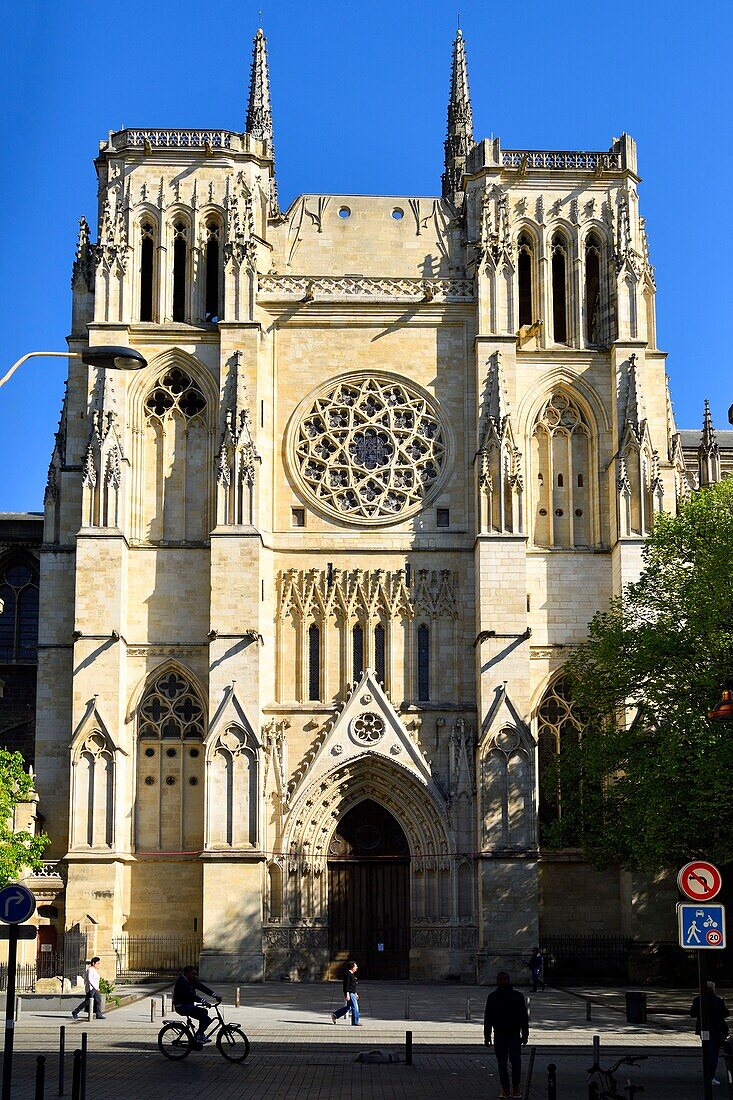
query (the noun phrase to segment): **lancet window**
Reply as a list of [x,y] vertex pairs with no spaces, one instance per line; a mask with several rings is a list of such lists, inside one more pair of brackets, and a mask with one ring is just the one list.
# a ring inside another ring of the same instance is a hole
[[173,264],[172,297],[172,318],[174,322],[184,322],[186,318],[187,278],[188,254],[188,227],[186,222],[179,218],[173,223]]
[[362,626],[357,623],[352,630],[352,663],[353,679],[356,680],[361,677],[364,670],[364,632]]
[[569,679],[562,675],[549,686],[539,706],[537,714],[537,730],[539,785],[539,818],[541,834],[556,823],[563,822],[562,840],[566,845],[576,843],[578,839],[576,830],[579,813],[580,786],[576,767],[563,762],[563,752],[577,746],[583,728],[573,704]]
[[210,758],[207,847],[220,848],[256,848],[258,841],[258,757],[255,744],[249,732],[239,726],[229,726],[217,739]]
[[139,319],[144,322],[154,321],[155,226],[151,218],[144,218],[140,225],[140,280]]
[[555,343],[568,343],[568,299],[567,286],[568,264],[568,253],[567,242],[564,234],[557,232],[552,236],[551,268],[552,292],[553,339]]
[[585,249],[585,333],[586,343],[591,346],[600,346],[603,342],[602,323],[601,266],[602,252],[601,243],[597,235],[591,231],[586,240]]
[[204,317],[207,322],[215,322],[222,319],[220,286],[221,274],[220,254],[221,242],[221,226],[217,218],[211,217],[206,220],[205,229],[205,292]]
[[313,624],[308,628],[308,700],[315,701],[320,700],[321,694],[320,690],[321,678],[320,630],[317,625]]
[[147,690],[138,711],[138,745],[136,838],[138,851],[184,852],[200,850],[203,844],[203,740],[205,729],[205,716],[203,704],[190,679],[178,670],[169,670],[158,677]]
[[115,770],[114,751],[103,731],[97,729],[88,735],[74,759],[72,823],[72,842],[75,847],[110,848],[114,846]]
[[31,662],[36,660],[38,636],[39,602],[38,575],[36,567],[26,560],[10,559],[0,568],[0,601],[2,608],[0,615],[0,664]]
[[375,652],[374,661],[376,677],[382,684],[386,683],[386,634],[384,626],[379,624],[375,627],[374,636],[374,650]]
[[518,321],[519,327],[533,324],[536,319],[533,298],[533,278],[534,252],[532,239],[529,233],[523,231],[519,236],[517,244],[518,248],[517,268],[518,276]]
[[550,547],[590,546],[592,536],[590,487],[591,435],[589,426],[577,403],[562,391],[550,398],[536,421],[532,439],[534,490],[534,541],[536,545]]
[[427,625],[421,624],[417,632],[417,662],[418,684],[418,701],[430,701],[430,632]]

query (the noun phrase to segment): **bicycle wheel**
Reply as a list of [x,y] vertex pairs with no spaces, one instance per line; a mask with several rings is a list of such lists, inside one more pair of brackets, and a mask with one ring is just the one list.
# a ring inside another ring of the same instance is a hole
[[250,1048],[249,1040],[238,1024],[229,1024],[221,1027],[217,1036],[216,1044],[220,1054],[228,1061],[240,1063],[247,1058]]
[[193,1049],[193,1045],[190,1033],[183,1023],[172,1022],[162,1027],[158,1034],[158,1047],[163,1056],[171,1060],[181,1060],[187,1057]]

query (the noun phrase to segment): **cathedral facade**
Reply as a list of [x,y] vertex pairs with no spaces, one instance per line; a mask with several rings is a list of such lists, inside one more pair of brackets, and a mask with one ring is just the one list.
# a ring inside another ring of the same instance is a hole
[[278,200],[265,38],[257,32],[245,132],[129,129],[111,133],[98,152],[99,210],[97,240],[82,218],[73,273],[72,353],[91,345],[130,345],[146,357],[144,369],[102,371],[73,359],[44,502],[35,769],[43,819],[65,873],[55,898],[63,927],[86,929],[108,969],[123,937],[199,936],[204,977],[323,979],[353,954],[367,977],[488,979],[499,961],[516,971],[542,934],[599,933],[668,939],[674,914],[661,886],[619,871],[592,872],[574,848],[544,843],[573,793],[547,781],[563,742],[579,734],[563,666],[596,610],[639,573],[641,546],[660,509],[672,510],[689,487],[655,327],[655,280],[639,203],[636,143],[624,134],[603,151],[505,150],[498,139],[474,141],[464,39],[454,41],[442,194],[429,196],[300,195],[283,211]]

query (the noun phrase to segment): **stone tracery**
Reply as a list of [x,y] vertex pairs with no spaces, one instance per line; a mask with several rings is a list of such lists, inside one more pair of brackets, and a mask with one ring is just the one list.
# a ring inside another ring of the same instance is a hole
[[385,523],[414,514],[435,490],[450,461],[447,432],[434,401],[412,383],[384,376],[353,374],[328,384],[305,404],[291,430],[291,461],[302,490],[331,516],[358,522]]

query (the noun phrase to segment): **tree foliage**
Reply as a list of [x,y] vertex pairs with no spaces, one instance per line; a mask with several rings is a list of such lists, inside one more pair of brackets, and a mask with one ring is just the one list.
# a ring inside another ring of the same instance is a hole
[[33,777],[25,771],[23,759],[20,753],[0,750],[0,887],[16,879],[24,868],[40,869],[43,852],[50,839],[42,834],[35,836],[26,831],[13,832],[13,814],[17,804],[30,800],[34,787]]
[[616,861],[631,869],[655,870],[703,855],[723,864],[733,860],[733,721],[712,722],[707,714],[720,700],[722,687],[733,678],[733,480],[727,480],[693,495],[674,516],[661,514],[644,548],[641,577],[592,620],[588,639],[568,664],[574,698],[583,716],[584,730],[579,747],[564,751],[564,766],[580,777],[580,797],[568,812],[568,828],[581,828],[584,855],[597,867]]

